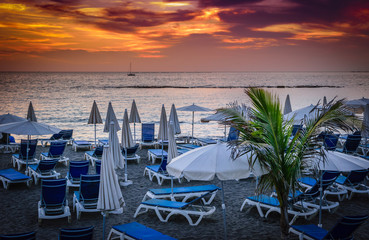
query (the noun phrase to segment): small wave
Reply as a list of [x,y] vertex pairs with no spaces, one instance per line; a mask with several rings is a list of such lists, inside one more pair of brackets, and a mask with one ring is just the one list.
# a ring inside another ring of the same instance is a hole
[[341,88],[344,86],[330,85],[296,85],[292,86],[278,85],[272,85],[260,86],[256,85],[252,86],[214,86],[210,85],[196,86],[164,86],[136,85],[131,85],[133,86],[127,85],[129,86],[102,86],[100,87],[92,86],[92,88],[113,89],[121,89],[128,88],[126,89],[132,88],[141,89],[139,88],[146,89],[152,89],[173,88],[181,89],[206,88],[225,89],[250,88]]

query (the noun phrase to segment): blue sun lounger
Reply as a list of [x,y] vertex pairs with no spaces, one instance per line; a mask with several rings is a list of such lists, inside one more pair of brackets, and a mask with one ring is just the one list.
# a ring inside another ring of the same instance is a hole
[[121,240],[125,239],[142,240],[174,240],[176,239],[166,235],[165,235],[151,228],[147,227],[146,226],[136,222],[126,223],[128,224],[117,225],[113,226],[109,234],[107,239],[116,239],[118,236]]
[[92,151],[86,151],[84,157],[85,159],[90,161],[92,166],[94,166],[96,161],[99,160],[101,160],[103,152],[103,146],[98,146]]
[[143,202],[149,199],[171,199],[172,201],[176,201],[180,200],[183,202],[187,202],[187,200],[195,197],[199,197],[207,193],[210,193],[210,197],[208,199],[202,198],[202,200],[205,205],[209,205],[213,200],[215,198],[216,194],[220,188],[215,185],[203,185],[199,186],[181,187],[172,188],[150,189],[145,195],[142,201]]
[[99,192],[100,180],[100,175],[81,175],[81,180],[79,191],[75,191],[73,197],[73,210],[76,210],[77,216],[77,220],[79,220],[82,212],[99,212],[101,211],[97,209],[97,204]]
[[298,235],[300,240],[301,239],[319,240],[326,239],[353,239],[353,232],[363,223],[368,219],[367,215],[363,216],[345,216],[340,220],[336,224],[333,228],[328,231],[318,226],[313,224],[307,225],[292,225],[289,230],[291,232]]
[[63,156],[67,142],[68,141],[55,141],[57,142],[52,142],[51,144],[48,152],[42,152],[40,156],[40,159],[43,160],[47,160],[56,159],[60,162],[62,162],[66,165],[64,166],[68,166],[68,164],[69,158]]
[[[216,209],[215,206],[193,205],[197,202],[201,202],[201,199],[211,193],[207,193],[189,202],[179,202],[162,199],[150,199],[141,203],[134,214],[134,218],[143,213],[146,213],[150,209],[154,210],[157,216],[161,222],[167,222],[172,215],[181,215],[185,217],[191,226],[195,226],[198,225],[204,216],[208,216],[215,212]],[[190,217],[192,216],[197,217],[197,220]],[[164,213],[164,215],[161,214]]]
[[58,240],[92,240],[93,238],[93,234],[94,226],[89,226],[91,227],[77,228],[62,228],[60,229],[60,233],[58,237]]
[[53,178],[58,178],[60,175],[61,174],[55,171],[55,167],[58,161],[57,159],[53,159],[51,160],[41,160],[38,164],[34,165],[29,165],[28,168],[28,174],[29,176],[33,176],[35,184],[37,185],[38,181],[38,179]]
[[80,185],[80,179],[81,175],[85,175],[88,174],[89,166],[89,161],[70,161],[69,164],[69,170],[66,177],[67,181],[67,192],[69,187],[79,187]]
[[157,158],[158,159],[162,159],[163,157],[167,157],[168,155],[168,154],[165,150],[159,149],[148,149],[148,158],[149,162],[151,159],[152,164],[154,164]]
[[167,160],[167,156],[164,156],[160,164],[158,165],[150,165],[145,167],[143,176],[148,175],[150,181],[154,181],[153,180],[155,176],[157,180],[159,185],[163,185],[162,184],[164,180],[178,179],[179,183],[181,183],[181,178],[177,178],[169,175],[167,171],[166,170]]
[[4,189],[8,189],[9,184],[12,183],[27,183],[27,185],[29,188],[32,178],[11,168],[7,169],[4,169],[0,170],[0,178],[3,184]]
[[[17,167],[15,166],[18,165],[18,169],[19,171],[22,165],[33,164],[38,163],[38,161],[35,157],[36,150],[37,144],[38,139],[26,140],[22,139],[21,142],[19,154],[14,154],[12,155],[12,159],[13,167]],[[28,152],[27,154],[27,150],[28,148]]]
[[73,150],[77,152],[80,149],[90,149],[92,148],[92,144],[94,144],[90,141],[80,140],[73,140],[72,147]]
[[36,231],[32,231],[32,232],[19,233],[15,234],[8,234],[0,235],[0,239],[3,240],[35,240],[36,238]]

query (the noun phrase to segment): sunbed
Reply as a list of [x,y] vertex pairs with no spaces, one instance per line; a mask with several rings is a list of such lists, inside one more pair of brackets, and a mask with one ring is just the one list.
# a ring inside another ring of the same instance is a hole
[[50,179],[42,180],[41,187],[41,198],[38,204],[38,220],[40,224],[43,219],[54,219],[67,217],[69,223],[71,220],[71,215],[70,211],[66,197],[66,179],[56,179],[58,180]]
[[39,179],[58,178],[60,175],[61,174],[55,171],[55,167],[58,161],[57,159],[53,159],[51,160],[42,160],[37,164],[28,166],[28,175],[33,177],[35,184],[37,185]]
[[142,126],[140,148],[141,148],[144,146],[156,146],[157,143],[155,139],[155,124],[153,123],[142,123]]
[[122,149],[122,153],[124,160],[127,156],[127,161],[137,161],[138,165],[140,162],[140,156],[137,154],[136,153],[139,147],[139,144],[136,144],[136,145],[130,148],[127,148],[127,154],[125,153],[126,149],[124,148]]
[[[23,140],[22,138],[21,143],[20,150],[19,154],[14,154],[12,155],[12,159],[13,167],[17,167],[15,166],[18,165],[18,169],[19,171],[22,165],[33,164],[38,163],[38,161],[35,157],[37,143],[37,139],[27,140]],[[28,148],[28,152],[27,154],[27,150]]]
[[153,181],[154,177],[156,178],[159,185],[162,185],[163,181],[166,180],[177,179],[181,184],[181,180],[182,179],[171,176],[170,176],[166,170],[167,161],[167,157],[163,157],[161,163],[158,165],[150,165],[145,167],[143,176],[148,175],[150,181]]
[[60,231],[58,238],[58,240],[92,240],[93,238],[93,234],[94,226],[88,226],[90,227],[78,228],[61,228]]
[[151,228],[147,227],[146,226],[136,222],[130,222],[132,223],[127,223],[125,224],[112,226],[112,228],[109,234],[107,239],[110,240],[119,238],[121,240],[127,239],[130,240],[174,240],[176,239],[166,235],[165,235]]
[[[154,210],[157,216],[161,222],[167,222],[171,216],[176,215],[181,215],[185,217],[191,226],[195,226],[199,224],[204,216],[208,216],[215,212],[216,209],[215,206],[193,205],[196,203],[202,203],[201,199],[210,193],[207,193],[189,202],[179,202],[162,199],[150,199],[141,203],[134,214],[134,218],[141,214],[146,213],[150,209]],[[195,219],[191,218],[195,216]]]
[[81,140],[73,140],[72,147],[73,150],[77,152],[80,149],[91,149],[93,145],[93,143],[89,141]]
[[8,189],[10,183],[26,183],[29,188],[32,178],[11,168],[8,169],[1,169],[0,172],[0,180],[2,181],[4,189]]
[[291,232],[298,235],[299,239],[319,240],[326,239],[354,239],[353,236],[354,231],[363,223],[369,218],[366,214],[362,216],[345,216],[337,222],[335,226],[332,227],[329,231],[324,229],[323,228],[313,224],[307,225],[292,225],[289,230]]
[[48,152],[44,152],[40,154],[40,159],[42,160],[46,160],[57,159],[59,163],[60,162],[61,162],[65,164],[65,166],[69,166],[68,165],[69,158],[63,156],[64,152],[67,142],[65,141],[55,141],[57,142],[52,142],[51,144]]
[[73,210],[76,210],[77,215],[77,219],[79,220],[82,212],[99,212],[101,211],[97,209],[97,204],[99,192],[100,179],[100,175],[81,175],[80,186],[79,191],[75,191],[73,197]]
[[96,161],[99,160],[101,160],[103,152],[103,146],[98,146],[92,151],[86,151],[84,157],[85,155],[85,159],[90,161],[92,166],[94,166]]
[[158,159],[162,159],[163,157],[167,157],[168,155],[168,154],[165,150],[159,149],[148,149],[148,153],[147,151],[148,156],[148,160],[152,162],[152,164],[154,164],[157,158]]
[[67,173],[66,180],[67,178],[67,191],[69,187],[79,187],[80,185],[80,179],[81,175],[85,175],[88,174],[89,166],[89,161],[70,161],[69,164],[69,170]]

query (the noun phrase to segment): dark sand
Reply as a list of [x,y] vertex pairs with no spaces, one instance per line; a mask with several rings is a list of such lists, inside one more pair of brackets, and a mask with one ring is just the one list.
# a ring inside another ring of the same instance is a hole
[[[140,165],[133,162],[128,164],[128,177],[134,183],[127,187],[120,187],[126,202],[123,214],[117,215],[110,214],[106,219],[105,237],[107,237],[112,226],[136,221],[147,226],[178,239],[223,239],[223,221],[221,207],[221,195],[219,191],[212,205],[217,208],[215,213],[209,217],[202,220],[198,226],[190,226],[185,218],[181,216],[170,218],[169,222],[165,223],[160,222],[153,210],[134,219],[133,216],[146,191],[151,188],[170,187],[170,181],[165,181],[161,187],[155,182],[149,181],[148,177],[143,175],[145,165],[151,164],[147,159],[147,149],[143,149],[138,153],[142,157]],[[33,185],[29,188],[24,184],[11,184],[8,190],[0,188],[0,201],[1,215],[0,234],[31,231],[37,230],[37,239],[57,239],[59,228],[68,228],[94,226],[94,239],[102,239],[103,216],[99,213],[82,213],[81,219],[77,221],[76,214],[72,212],[72,223],[68,224],[67,218],[52,220],[43,220],[42,225],[38,226],[37,215],[37,203],[40,197],[40,185]],[[227,221],[228,239],[279,239],[280,235],[279,222],[279,217],[277,213],[272,214],[266,219],[260,217],[256,209],[240,212],[240,207],[246,196],[254,195],[255,181],[251,179],[237,181],[228,181],[224,183],[225,199],[227,210]],[[369,214],[369,195],[356,196],[351,200],[343,200],[335,213],[323,212],[323,228],[330,229],[341,216],[348,215]],[[355,239],[369,239],[369,220],[355,232]],[[11,154],[0,153],[0,169],[11,168]],[[83,160],[84,151],[74,152],[68,145],[65,155],[72,160]],[[189,183],[185,181],[181,184],[175,181],[175,186],[186,186],[207,184],[211,183],[221,186],[218,180],[208,182],[191,181]],[[318,215],[311,220],[299,219],[294,224],[318,224]],[[60,164],[55,169],[61,173],[61,177],[66,177],[67,166]],[[68,194],[69,206],[72,211],[72,203],[73,189],[70,189]],[[36,157],[41,151],[45,152],[49,149],[38,147]],[[291,235],[291,239],[298,239],[295,235]],[[118,174],[123,177],[123,170]],[[91,173],[95,170],[91,168]],[[24,166],[21,171],[24,172]]]

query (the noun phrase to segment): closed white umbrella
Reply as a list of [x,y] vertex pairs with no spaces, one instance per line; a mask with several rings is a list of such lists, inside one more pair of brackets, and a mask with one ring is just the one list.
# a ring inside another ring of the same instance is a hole
[[37,120],[33,106],[31,100],[30,102],[27,114],[27,120],[30,120],[34,122],[37,122]]
[[180,111],[191,111],[192,113],[192,135],[191,135],[193,139],[194,133],[194,112],[197,111],[212,111],[211,109],[199,106],[198,106],[193,103],[192,105],[187,106],[178,108],[177,110]]
[[163,103],[161,111],[159,127],[158,136],[158,140],[160,140],[163,144],[163,142],[168,140],[168,130],[167,125],[168,123],[165,108]]
[[369,138],[369,104],[367,104],[365,105],[364,116],[362,126],[361,136],[365,138]]
[[110,128],[108,142],[109,146],[109,150],[110,150],[113,157],[114,165],[115,163],[115,168],[118,168],[123,169],[124,165],[124,159],[121,150],[119,142],[119,140],[116,130],[115,132],[116,127],[113,120],[112,122],[111,120],[111,126]]
[[[123,207],[125,202],[119,185],[118,178],[114,169],[114,158],[111,150],[109,145],[105,145],[104,147],[101,164],[99,193],[97,205],[97,209],[102,211],[103,219],[103,240],[105,233],[105,219],[107,212],[123,213]],[[114,126],[112,126],[111,132],[114,132]]]
[[88,122],[88,124],[94,124],[94,134],[95,146],[97,145],[96,142],[96,124],[102,124],[103,122],[98,108],[95,100],[94,100],[92,108],[90,114]]
[[[249,155],[246,154],[238,158],[234,159],[232,157],[232,149],[229,148],[226,143],[217,143],[198,148],[187,152],[173,159],[167,166],[167,170],[169,174],[175,177],[184,177],[188,180],[195,180],[210,181],[217,177],[222,182],[222,205],[224,222],[225,240],[227,236],[226,227],[226,220],[224,198],[224,191],[223,180],[230,180],[248,178],[251,172],[248,160]],[[261,173],[255,172],[253,173],[257,176],[261,175]]]
[[283,114],[287,114],[291,112],[292,112],[291,102],[290,101],[290,97],[288,93],[285,101],[284,110]]
[[111,103],[110,101],[109,103],[107,113],[105,121],[104,130],[104,132],[109,132],[110,124],[112,120],[114,123],[114,127],[115,127],[114,131],[116,132],[120,130],[121,130],[117,119]]
[[179,154],[178,153],[177,147],[174,134],[174,124],[170,121],[168,124],[168,150],[167,163],[170,163],[172,159],[176,158]]
[[179,134],[181,133],[180,124],[178,118],[178,117],[175,106],[176,105],[172,104],[170,113],[169,118],[169,122],[172,122],[173,124],[174,130],[174,134]]
[[141,121],[138,111],[135,101],[134,99],[132,103],[131,110],[129,120],[130,123],[134,123],[134,141],[136,141],[136,137],[135,124],[137,123],[141,123]]
[[123,118],[122,131],[122,139],[121,144],[122,146],[125,150],[125,178],[123,183],[120,183],[124,186],[126,186],[132,184],[132,180],[128,180],[128,175],[127,166],[128,168],[127,159],[127,148],[131,148],[131,147],[135,146],[135,142],[133,140],[129,124],[128,113],[127,109],[125,109]]

